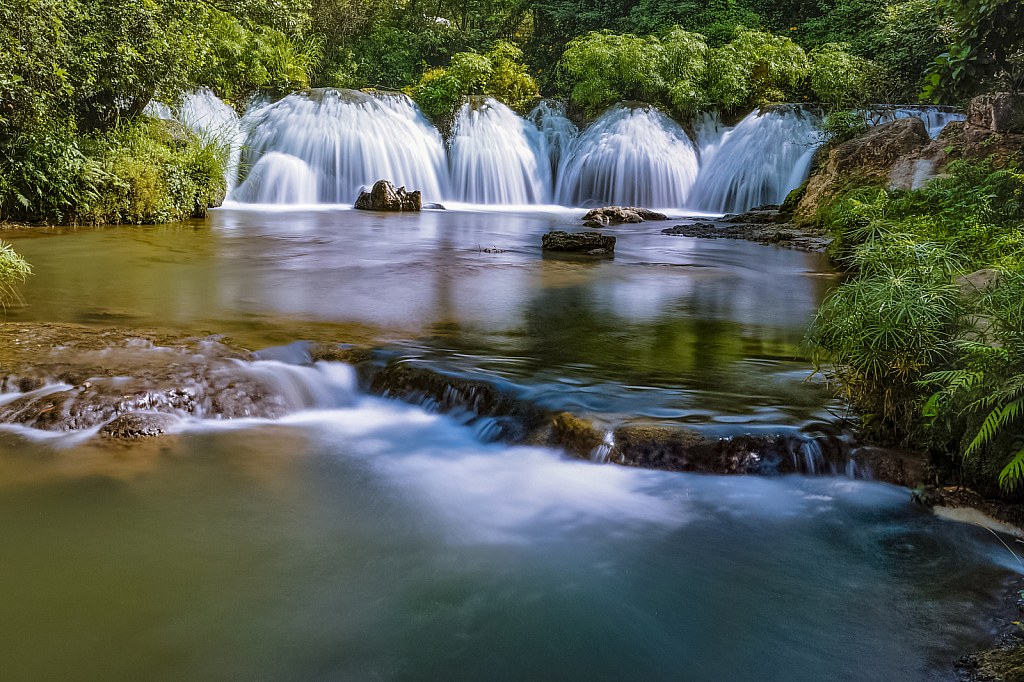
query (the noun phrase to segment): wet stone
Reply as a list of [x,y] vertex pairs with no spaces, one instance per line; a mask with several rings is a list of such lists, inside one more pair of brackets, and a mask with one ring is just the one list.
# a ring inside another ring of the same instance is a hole
[[616,241],[616,237],[594,232],[570,233],[562,231],[554,231],[542,236],[542,248],[546,250],[568,252],[585,253],[596,255],[613,252]]
[[120,416],[103,425],[98,433],[102,437],[125,440],[134,440],[164,435],[178,420],[177,416],[161,413],[129,413]]

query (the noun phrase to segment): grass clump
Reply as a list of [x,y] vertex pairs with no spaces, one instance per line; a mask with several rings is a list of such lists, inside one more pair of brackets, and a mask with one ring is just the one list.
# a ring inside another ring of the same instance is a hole
[[0,241],[0,306],[5,307],[14,301],[18,299],[17,285],[23,283],[31,273],[31,266],[18,254],[14,251],[11,245]]

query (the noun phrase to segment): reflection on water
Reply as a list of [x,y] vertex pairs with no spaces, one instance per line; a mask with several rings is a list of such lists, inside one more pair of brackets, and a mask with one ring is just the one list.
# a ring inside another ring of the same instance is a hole
[[721,413],[744,416],[752,423],[800,423],[812,418],[827,398],[816,386],[798,387],[808,368],[795,360],[807,324],[834,279],[823,256],[728,240],[710,241],[661,235],[665,223],[647,223],[606,229],[618,238],[615,257],[598,260],[540,252],[540,235],[553,229],[580,230],[580,210],[554,209],[525,211],[428,211],[418,214],[378,214],[347,210],[257,211],[217,210],[207,221],[166,226],[77,229],[64,234],[14,233],[14,241],[37,272],[23,289],[27,307],[9,311],[8,320],[64,321],[100,325],[171,327],[194,333],[224,333],[248,348],[259,348],[304,339],[395,344],[398,351],[455,371],[482,372],[549,395],[550,406],[611,413],[632,412],[629,399],[598,406],[551,385],[564,380],[582,382],[613,398],[622,386],[643,386],[661,391],[641,417],[662,418],[671,413],[698,423]]

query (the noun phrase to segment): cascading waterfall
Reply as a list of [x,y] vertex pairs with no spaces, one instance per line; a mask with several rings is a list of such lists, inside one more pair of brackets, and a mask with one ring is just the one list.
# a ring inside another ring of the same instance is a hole
[[689,207],[697,210],[721,213],[740,213],[761,205],[782,203],[789,192],[799,186],[807,176],[815,149],[820,142],[817,127],[820,122],[817,116],[793,105],[778,105],[750,113],[733,129],[722,135],[721,141],[703,154],[701,169],[690,195]]
[[220,99],[208,88],[202,87],[184,97],[180,106],[175,110],[160,102],[151,102],[146,109],[147,114],[154,117],[169,120],[176,120],[201,135],[213,137],[228,145],[230,150],[228,165],[225,172],[226,195],[230,194],[236,183],[242,146],[245,137],[239,117],[233,108]]
[[453,194],[457,200],[478,204],[497,204],[514,205],[550,203],[551,173],[544,136],[534,125],[519,116],[505,105],[491,98],[474,98],[460,109],[454,125],[450,146],[450,163]]
[[566,116],[566,109],[565,104],[554,100],[543,100],[528,114],[527,119],[536,125],[544,137],[545,147],[550,164],[553,178],[557,173],[561,159],[567,152],[572,142],[579,133],[577,127]]
[[956,111],[953,107],[945,106],[923,106],[891,107],[873,106],[869,111],[869,120],[874,126],[901,118],[918,117],[924,122],[930,137],[934,139],[949,122],[956,121],[962,121],[966,119],[965,115]]
[[362,189],[383,178],[411,190],[420,190],[426,199],[446,198],[447,189],[444,148],[439,134],[407,96],[384,93],[379,97],[353,90],[318,89],[289,95],[275,104],[257,107],[246,119],[250,127],[243,160],[253,168],[234,194],[239,201],[250,203],[291,203],[288,199],[297,196],[308,196],[307,192],[282,192],[270,182],[297,166],[292,159],[300,159],[310,171],[315,186],[314,201],[321,203],[352,203]]
[[734,128],[727,126],[722,123],[720,114],[716,111],[711,112],[703,112],[692,119],[691,123],[694,133],[694,140],[696,144],[699,156],[702,162],[711,156],[726,134]]
[[697,176],[698,164],[696,149],[681,127],[660,111],[647,105],[634,106],[618,104],[609,109],[575,140],[561,162],[555,193],[556,202],[568,206],[630,205],[652,207],[682,207],[686,201],[689,191]]

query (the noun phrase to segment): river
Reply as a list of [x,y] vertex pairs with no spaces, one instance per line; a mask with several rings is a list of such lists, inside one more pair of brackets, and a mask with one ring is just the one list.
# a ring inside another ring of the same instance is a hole
[[[450,210],[394,215],[327,207],[223,208],[202,221],[149,227],[53,228],[4,233],[36,269],[3,327],[54,322],[126,329],[159,328],[262,351],[255,370],[302,388],[296,407],[275,419],[184,419],[165,437],[128,446],[96,437],[95,429],[69,433],[0,427],[1,661],[10,680],[687,680],[695,682],[944,679],[950,658],[990,644],[989,620],[1016,563],[990,532],[937,518],[911,502],[907,489],[837,476],[711,476],[646,470],[575,460],[554,449],[494,443],[460,417],[364,393],[344,363],[302,364],[301,340],[358,343],[439,371],[490,381],[511,394],[610,426],[632,423],[684,426],[712,436],[810,427],[843,410],[802,359],[801,341],[815,310],[836,279],[823,256],[742,242],[671,237],[655,222],[608,228],[619,240],[611,258],[542,254],[539,235],[554,229],[577,229],[582,209],[502,209],[452,205]],[[89,362],[163,362],[160,349],[142,345],[91,355]]]

